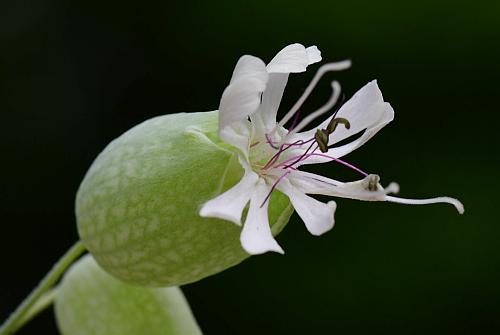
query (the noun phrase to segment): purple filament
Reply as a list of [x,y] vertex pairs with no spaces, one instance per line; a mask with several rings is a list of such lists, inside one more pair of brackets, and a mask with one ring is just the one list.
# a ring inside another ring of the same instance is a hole
[[266,169],[273,165],[279,158],[282,153],[288,149],[293,146],[301,146],[308,143],[315,140],[312,138],[309,140],[305,141],[301,140],[297,140],[296,142],[292,143],[286,143],[282,144],[279,148],[274,146],[272,141],[270,141],[267,134],[266,135],[267,140],[268,138],[268,142],[273,148],[278,149],[278,152],[274,155],[271,158],[262,169]]
[[289,130],[290,131],[294,129],[298,122],[299,117],[300,113],[300,111],[297,111],[294,116],[294,118],[290,127]]
[[275,181],[271,188],[269,192],[260,206],[260,208],[262,208],[269,198],[279,182],[285,178],[290,172],[291,171],[287,171]]
[[[315,142],[313,142],[301,156],[300,156],[292,163],[287,164],[284,168],[288,168],[304,159],[305,156],[308,155],[309,150],[312,148]],[[316,148],[312,151],[314,152],[317,148]]]
[[[288,159],[276,166],[277,167],[284,166],[285,164],[285,168],[287,168],[294,164],[298,162],[306,159],[312,156],[318,156],[326,158],[328,158],[341,164],[355,171],[356,171],[366,177],[368,174],[362,170],[351,164],[338,158],[331,156],[323,154],[317,153],[311,152],[313,153],[307,153],[307,151],[305,155],[297,156]],[[296,160],[292,165],[287,163],[294,160],[295,160]],[[301,160],[297,160],[298,156]]]

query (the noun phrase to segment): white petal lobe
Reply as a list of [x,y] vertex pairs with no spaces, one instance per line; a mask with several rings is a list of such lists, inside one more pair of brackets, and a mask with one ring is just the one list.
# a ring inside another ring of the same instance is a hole
[[252,192],[257,188],[258,176],[254,172],[248,171],[240,181],[240,182],[225,192],[215,198],[208,201],[202,207],[199,214],[203,217],[211,217],[218,218],[230,221],[241,226],[241,218],[243,210],[250,199]]
[[270,131],[276,124],[276,120],[277,114],[287,82],[288,78],[288,74],[284,73],[270,73],[269,78],[266,89],[262,97],[262,104],[259,109],[259,113],[260,113],[265,126],[267,128],[266,131]]
[[394,111],[389,103],[384,102],[382,94],[378,86],[376,81],[372,81],[359,90],[353,97],[340,108],[337,117],[345,117],[351,124],[350,130],[343,127],[338,127],[336,131],[330,136],[330,142],[334,144],[365,129],[366,130],[362,137],[353,142],[341,147],[332,149],[332,154],[338,158],[349,153],[362,145],[367,141],[394,118]]
[[318,46],[311,46],[305,49],[309,60],[309,64],[313,64],[321,61],[322,59],[320,50],[316,47]]
[[236,65],[229,85],[224,91],[222,95],[219,107],[219,131],[231,125],[236,122],[246,121],[248,117],[256,111],[260,105],[262,92],[266,89],[266,85],[268,80],[268,75],[265,64],[259,58],[249,55],[245,55],[240,58]]
[[244,121],[253,113],[257,110],[260,104],[261,94],[264,90],[267,83],[255,77],[252,77],[239,79],[224,90],[219,107],[219,131],[236,122]]
[[273,236],[268,221],[268,201],[261,207],[262,204],[266,196],[270,189],[261,178],[257,184],[256,188],[252,195],[250,205],[247,216],[240,238],[242,246],[249,254],[256,255],[272,251],[284,254],[283,250],[276,241]]
[[403,204],[418,205],[422,205],[438,203],[447,203],[453,205],[461,215],[464,213],[464,207],[462,203],[457,199],[449,197],[439,197],[427,199],[408,199],[396,197],[388,196],[386,198],[387,201],[397,203]]
[[267,79],[267,72],[265,63],[259,58],[249,55],[243,55],[238,61],[235,67],[230,83],[231,84],[241,79],[254,78],[261,82],[265,82]]
[[[353,141],[340,147],[332,148],[328,151],[328,155],[339,158],[348,154],[364,144],[386,125],[394,119],[394,111],[390,104],[385,102],[376,81],[372,81],[363,87],[349,100],[341,107],[336,116],[348,119],[350,126],[350,130],[341,125],[330,135],[329,143],[334,144],[349,137],[357,134],[364,130],[364,132],[360,137]],[[293,135],[290,141],[300,140],[307,140],[313,137],[317,128]],[[298,165],[320,163],[329,161],[329,159],[318,156],[312,156]],[[321,129],[326,127],[332,118],[330,117],[317,127]]]
[[220,130],[219,133],[220,138],[225,142],[241,150],[241,153],[246,157],[248,156],[249,142],[251,134],[251,127],[250,122],[245,120],[240,122],[236,122]]
[[306,195],[306,194],[294,186],[288,181],[288,180],[284,179],[278,186],[279,189],[288,196],[294,208],[305,224],[308,231],[314,235],[320,235],[332,229],[334,225],[334,215],[336,208],[336,204],[334,201],[330,201],[326,204]]
[[287,46],[280,51],[267,65],[267,69],[269,73],[297,73],[306,71],[307,66],[320,61],[321,59],[321,55],[317,47],[313,46],[306,49],[303,45],[296,43]]
[[289,178],[293,181],[293,185],[301,191],[307,194],[318,194],[365,201],[386,201],[386,193],[393,193],[399,190],[399,185],[392,183],[385,189],[378,183],[378,191],[369,191],[367,188],[367,183],[369,176],[357,181],[345,183],[322,176],[298,170],[290,174]]

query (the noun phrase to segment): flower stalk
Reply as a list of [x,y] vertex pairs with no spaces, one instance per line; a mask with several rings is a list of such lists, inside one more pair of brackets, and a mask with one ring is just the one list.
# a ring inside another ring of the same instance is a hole
[[48,292],[60,278],[65,271],[85,250],[85,248],[79,240],[67,251],[45,276],[38,285],[17,308],[3,324],[0,328],[0,335],[8,335],[13,334],[25,324],[29,320],[32,307],[44,297],[44,294]]

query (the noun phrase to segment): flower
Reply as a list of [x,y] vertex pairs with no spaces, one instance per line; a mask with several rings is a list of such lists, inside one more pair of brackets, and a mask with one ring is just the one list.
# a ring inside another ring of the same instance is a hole
[[[384,101],[376,81],[369,82],[315,129],[302,131],[312,120],[329,111],[336,105],[340,94],[340,86],[336,81],[332,82],[332,95],[325,105],[298,122],[298,110],[324,74],[329,71],[344,70],[351,66],[349,61],[330,63],[321,66],[301,97],[280,122],[276,121],[277,112],[290,73],[306,72],[307,66],[321,61],[321,54],[316,46],[306,47],[300,44],[291,44],[280,51],[267,65],[259,58],[248,55],[242,56],[237,63],[229,85],[223,92],[219,108],[219,135],[222,140],[236,148],[239,161],[244,170],[244,175],[236,185],[203,205],[200,211],[201,217],[217,217],[241,225],[242,214],[249,202],[248,210],[240,237],[242,247],[250,254],[259,254],[271,251],[285,253],[271,233],[268,221],[267,209],[270,195],[276,189],[287,195],[309,232],[314,235],[320,235],[330,230],[334,225],[335,201],[322,203],[307,194],[317,194],[368,201],[386,201],[407,204],[449,203],[455,206],[459,213],[463,213],[464,207],[457,199],[446,197],[426,199],[406,199],[387,195],[398,192],[399,186],[393,182],[383,189],[377,175],[367,173],[340,159],[362,145],[393,119],[394,111],[390,104]],[[300,165],[328,162],[329,161],[340,163],[362,174],[365,178],[346,183],[299,170]],[[359,136],[349,143],[328,148],[335,144],[354,135]],[[292,125],[287,131],[283,126],[293,118]]]

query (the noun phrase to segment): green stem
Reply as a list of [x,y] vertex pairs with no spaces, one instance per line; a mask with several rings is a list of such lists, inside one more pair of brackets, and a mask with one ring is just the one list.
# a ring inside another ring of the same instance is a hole
[[42,280],[39,284],[21,304],[17,308],[4,323],[0,328],[0,335],[10,335],[23,326],[26,321],[29,321],[30,317],[25,317],[32,307],[59,279],[64,272],[85,250],[85,248],[79,240],[70,248],[52,268]]
[[36,302],[24,315],[17,323],[13,330],[13,334],[14,333],[25,324],[27,323],[52,304],[57,294],[57,287],[51,289],[42,295]]

